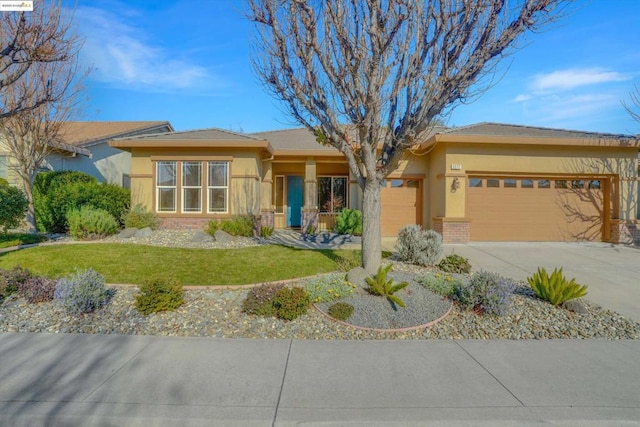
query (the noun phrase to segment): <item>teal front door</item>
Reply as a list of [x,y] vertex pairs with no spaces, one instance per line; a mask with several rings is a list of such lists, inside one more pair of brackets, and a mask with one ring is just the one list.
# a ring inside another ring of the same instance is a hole
[[287,213],[287,227],[301,227],[301,211],[303,204],[303,178],[300,176],[287,176],[287,206],[288,204]]

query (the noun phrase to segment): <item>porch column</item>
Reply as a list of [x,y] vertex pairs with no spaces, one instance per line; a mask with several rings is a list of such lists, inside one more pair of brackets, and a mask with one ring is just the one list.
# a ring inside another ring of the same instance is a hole
[[274,221],[275,207],[273,204],[273,175],[272,160],[262,160],[262,177],[260,187],[260,212],[261,216],[260,221],[260,227],[268,227],[272,229],[274,228]]
[[304,196],[304,206],[302,212],[302,229],[304,233],[315,231],[317,231],[318,227],[317,184],[317,174],[316,161],[313,157],[309,157],[306,162],[305,167]]

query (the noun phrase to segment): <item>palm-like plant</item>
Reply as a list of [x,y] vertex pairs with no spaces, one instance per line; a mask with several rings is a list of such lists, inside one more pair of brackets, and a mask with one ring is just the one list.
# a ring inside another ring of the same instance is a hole
[[372,277],[367,277],[366,280],[368,287],[366,290],[373,295],[384,296],[390,301],[404,308],[405,306],[404,302],[397,296],[393,294],[409,285],[408,282],[394,283],[393,279],[387,279],[387,275],[392,270],[392,265],[390,264],[386,267],[380,266],[377,273]]
[[570,300],[582,297],[587,294],[587,286],[582,286],[576,283],[575,279],[567,280],[562,273],[562,268],[554,270],[550,277],[544,268],[538,268],[538,272],[526,279],[538,297],[547,301],[556,306]]

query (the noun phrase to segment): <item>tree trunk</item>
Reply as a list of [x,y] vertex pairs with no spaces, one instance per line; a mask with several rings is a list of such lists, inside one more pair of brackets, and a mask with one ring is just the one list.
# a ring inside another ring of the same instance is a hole
[[35,180],[35,175],[32,179],[30,175],[26,177],[21,174],[21,178],[23,181],[23,190],[27,198],[28,204],[26,215],[26,224],[28,233],[33,233],[37,232],[34,201],[33,194],[33,184]]
[[362,259],[363,267],[368,273],[372,275],[376,273],[381,264],[381,208],[380,183],[378,179],[372,178],[367,178],[364,190],[363,199],[363,223],[362,246]]

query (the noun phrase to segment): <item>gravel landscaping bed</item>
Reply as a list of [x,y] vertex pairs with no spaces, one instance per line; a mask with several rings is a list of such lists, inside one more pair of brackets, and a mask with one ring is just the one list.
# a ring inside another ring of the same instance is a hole
[[[352,303],[357,308],[348,322],[372,328],[402,328],[426,323],[441,317],[451,306],[451,311],[444,319],[429,327],[412,331],[384,332],[358,329],[335,321],[313,308],[305,315],[291,321],[247,315],[240,310],[249,288],[227,289],[218,287],[185,290],[185,304],[175,311],[152,314],[148,316],[138,313],[134,305],[137,289],[134,285],[113,287],[115,294],[110,303],[98,311],[77,317],[71,316],[53,302],[30,304],[14,294],[0,303],[0,332],[87,333],[180,336],[200,336],[234,338],[357,339],[556,339],[569,338],[640,339],[640,324],[584,300],[588,314],[579,314],[555,307],[535,297],[526,283],[520,283],[513,298],[509,312],[504,316],[480,315],[460,308],[413,283],[398,293],[407,305],[407,309],[400,308],[390,317],[391,306],[385,298],[366,295],[340,300]],[[136,240],[111,238],[105,240],[171,246],[196,247],[238,247],[262,244],[258,239],[239,239],[236,246],[219,242],[194,242],[194,232],[160,230],[145,238]],[[398,280],[411,280],[415,274],[423,274],[431,270],[393,261],[393,279]],[[330,304],[320,304],[319,308],[326,311]]]

